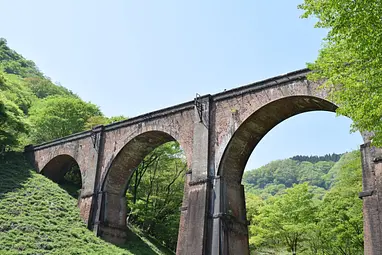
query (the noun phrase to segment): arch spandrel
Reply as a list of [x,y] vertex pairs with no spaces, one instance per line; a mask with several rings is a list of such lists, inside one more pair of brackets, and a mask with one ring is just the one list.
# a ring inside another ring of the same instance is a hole
[[157,119],[128,126],[114,130],[107,130],[104,134],[104,142],[103,155],[101,159],[101,182],[104,182],[107,173],[113,161],[117,156],[129,142],[143,134],[149,132],[162,132],[169,135],[178,142],[185,153],[188,167],[190,168],[191,164],[192,154],[193,130],[194,117],[193,110],[184,111],[170,115],[162,119]]
[[103,190],[115,194],[119,194],[120,196],[124,196],[126,191],[127,184],[136,167],[141,163],[145,156],[149,154],[153,150],[157,147],[165,143],[176,140],[172,136],[164,132],[158,131],[150,131],[139,135],[131,139],[118,153],[115,158],[113,158],[109,168],[106,172],[105,180],[103,186]]
[[[327,111],[334,112],[338,106],[326,99],[327,95],[326,91],[322,89],[318,89],[319,84],[309,82],[305,79],[284,85],[280,85],[254,92],[237,96],[229,100],[222,102],[217,102],[216,131],[217,136],[215,145],[216,149],[215,160],[217,174],[237,183],[241,183],[241,178],[247,161],[253,150],[263,136],[279,123],[288,118],[298,114],[310,111]],[[236,107],[228,113],[227,106],[230,107]],[[219,120],[219,115],[224,117]]]
[[41,172],[49,163],[57,157],[61,157],[62,155],[66,155],[74,159],[78,165],[80,169],[82,181],[83,191],[84,194],[92,194],[94,186],[95,173],[94,169],[96,164],[97,152],[94,147],[94,145],[90,137],[88,138],[82,139],[70,142],[57,145],[57,146],[40,149],[35,151],[33,156],[37,172]]

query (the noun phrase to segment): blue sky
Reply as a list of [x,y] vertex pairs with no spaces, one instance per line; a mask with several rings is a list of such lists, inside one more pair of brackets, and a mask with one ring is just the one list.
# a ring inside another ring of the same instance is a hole
[[[0,37],[6,38],[9,46],[36,63],[45,74],[81,96],[84,100],[94,102],[107,116],[122,115],[131,117],[193,99],[196,94],[211,94],[263,79],[303,68],[317,56],[325,31],[313,28],[314,20],[300,20],[301,11],[296,8],[303,0],[231,1],[141,1],[115,0],[111,1],[39,0],[30,1],[14,0],[0,0]],[[246,168],[255,168],[272,160],[289,157],[297,154],[312,155],[346,151],[357,149],[362,142],[360,134],[349,134],[350,120],[343,117],[337,119],[333,113],[316,112],[296,116],[281,123],[262,140],[252,155]]]

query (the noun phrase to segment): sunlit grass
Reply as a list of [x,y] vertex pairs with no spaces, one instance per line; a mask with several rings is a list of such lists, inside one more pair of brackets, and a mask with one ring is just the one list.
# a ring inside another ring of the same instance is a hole
[[92,232],[87,229],[85,224],[79,217],[80,213],[76,205],[78,201],[56,184],[41,175],[34,172],[19,153],[0,158],[0,254],[4,255],[13,254],[111,254],[161,254],[158,249],[151,248],[152,244],[139,238],[132,240],[121,248],[108,243],[95,236]]

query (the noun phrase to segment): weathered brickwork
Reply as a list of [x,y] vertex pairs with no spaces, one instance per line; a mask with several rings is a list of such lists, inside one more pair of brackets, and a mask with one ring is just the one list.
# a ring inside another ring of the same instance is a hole
[[[320,84],[307,81],[305,77],[309,70],[301,70],[213,95],[208,95],[197,98],[193,101],[106,126],[99,126],[92,130],[41,145],[27,147],[25,151],[34,164],[37,170],[53,180],[58,180],[72,162],[77,162],[81,170],[82,188],[79,203],[81,215],[96,234],[113,243],[123,243],[126,238],[126,206],[125,189],[134,169],[151,150],[164,143],[175,140],[179,142],[186,155],[189,170],[186,176],[178,239],[177,254],[249,254],[248,235],[244,191],[241,181],[245,166],[250,155],[260,140],[274,127],[287,118],[304,112],[321,110],[334,112],[337,107],[329,100],[325,90],[317,89]],[[365,144],[361,147],[363,162],[363,191],[360,195],[364,202],[365,255],[382,254],[381,230],[382,208],[381,198],[382,194],[382,164],[378,153],[379,149],[371,148],[365,135]]]

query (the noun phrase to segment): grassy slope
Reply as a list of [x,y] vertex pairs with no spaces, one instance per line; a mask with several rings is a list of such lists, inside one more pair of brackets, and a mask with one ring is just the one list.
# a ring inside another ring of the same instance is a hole
[[136,235],[132,237],[132,241],[121,248],[109,244],[98,238],[90,231],[86,227],[79,217],[79,211],[76,205],[77,201],[57,185],[44,177],[32,171],[21,155],[13,154],[0,159],[0,254],[4,255],[9,254],[113,254],[167,254],[161,252],[162,248],[159,248],[147,239]]

